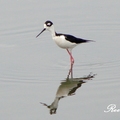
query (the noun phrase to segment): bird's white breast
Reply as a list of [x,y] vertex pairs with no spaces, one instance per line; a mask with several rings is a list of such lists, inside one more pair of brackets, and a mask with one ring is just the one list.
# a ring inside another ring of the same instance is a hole
[[70,47],[70,49],[74,48],[77,44],[76,43],[72,43],[65,39],[64,35],[60,35],[62,36],[54,36],[53,39],[58,46],[64,49],[69,49]]

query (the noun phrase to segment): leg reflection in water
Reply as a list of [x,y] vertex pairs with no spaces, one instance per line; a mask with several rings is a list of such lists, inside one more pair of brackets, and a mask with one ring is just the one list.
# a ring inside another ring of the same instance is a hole
[[84,77],[78,78],[72,78],[74,77],[71,78],[67,77],[66,80],[63,80],[57,90],[54,101],[50,104],[52,105],[48,105],[45,103],[39,102],[42,104],[48,108],[49,108],[50,112],[50,114],[56,114],[57,108],[58,108],[58,104],[61,99],[66,97],[69,96],[75,95],[76,90],[82,86],[82,84],[87,82],[87,80],[90,80],[95,77],[95,74],[91,75],[90,73],[89,75]]

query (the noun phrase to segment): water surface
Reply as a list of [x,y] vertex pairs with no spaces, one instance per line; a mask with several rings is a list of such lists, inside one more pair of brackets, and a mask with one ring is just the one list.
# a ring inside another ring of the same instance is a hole
[[[120,87],[119,78],[120,80],[120,53],[119,55],[120,48],[120,44],[119,40],[120,36],[120,18],[119,14],[120,8],[120,0],[114,0],[98,1],[94,0],[90,1],[79,0],[71,1],[58,1],[52,0],[48,1],[30,0],[15,0],[9,1],[1,1],[0,8],[1,8],[0,33],[0,89],[1,93],[0,106],[0,120],[22,120],[45,119],[56,120],[67,119],[71,120],[75,119],[77,120],[81,119],[86,120],[90,119],[95,120],[95,119],[99,120],[103,119],[108,120],[112,119],[117,120],[120,118],[120,112],[111,112],[105,113],[104,110],[107,110],[107,106],[111,104],[116,104],[116,109],[120,109],[119,95]],[[75,59],[75,62],[73,70],[73,78],[79,78],[87,76],[91,73],[92,75],[96,74],[92,80],[86,80],[86,83],[84,84],[76,90],[75,95],[67,96],[60,100],[56,114],[50,115],[49,110],[40,103],[40,101],[49,105],[53,102],[57,91],[62,82],[66,80],[68,72],[70,66],[68,53],[64,50],[61,49],[53,42],[49,32],[44,32],[39,38],[35,38],[38,33],[43,29],[43,25],[46,20],[50,20],[54,23],[56,31],[62,33],[67,33],[72,34],[78,37],[94,40],[97,41],[93,43],[83,44],[76,47],[73,51],[73,55]]]

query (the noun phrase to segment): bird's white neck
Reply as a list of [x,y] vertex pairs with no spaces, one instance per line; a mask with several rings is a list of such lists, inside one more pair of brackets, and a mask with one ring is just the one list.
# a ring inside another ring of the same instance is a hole
[[57,36],[56,35],[54,28],[54,26],[51,26],[48,30],[48,32],[49,30],[52,36],[53,37]]

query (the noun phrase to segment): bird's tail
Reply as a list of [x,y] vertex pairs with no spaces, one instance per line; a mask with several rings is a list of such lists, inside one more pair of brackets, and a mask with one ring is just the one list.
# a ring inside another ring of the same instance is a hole
[[94,42],[96,41],[90,40],[88,40],[80,38],[79,39],[78,43],[83,43],[90,42]]
[[96,42],[93,40],[85,40],[85,42]]

